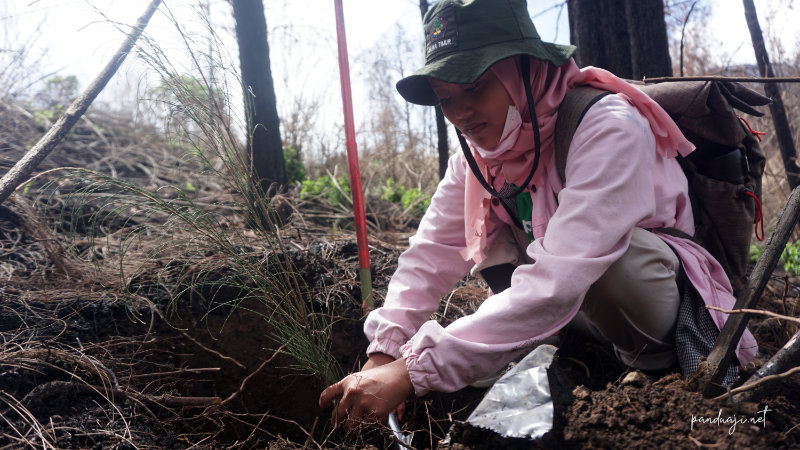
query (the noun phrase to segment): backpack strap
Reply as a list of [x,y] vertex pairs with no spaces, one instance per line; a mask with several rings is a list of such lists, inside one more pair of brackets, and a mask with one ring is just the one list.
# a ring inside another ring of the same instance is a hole
[[[568,91],[559,107],[554,133],[554,140],[556,168],[563,182],[566,183],[566,177],[565,173],[570,144],[579,125],[588,110],[598,101],[607,95],[611,94],[611,92],[586,85],[574,87]],[[676,228],[655,228],[650,231],[657,231],[672,236],[692,240],[696,242],[694,238],[686,233]]]
[[556,168],[564,184],[566,181],[565,170],[570,144],[581,121],[591,106],[611,92],[586,85],[575,87],[568,91],[559,107],[554,133],[555,158]]

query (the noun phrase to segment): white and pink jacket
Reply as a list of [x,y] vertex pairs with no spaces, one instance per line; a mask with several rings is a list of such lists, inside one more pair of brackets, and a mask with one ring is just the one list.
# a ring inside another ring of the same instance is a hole
[[[694,227],[685,177],[673,154],[681,149],[662,151],[664,136],[654,124],[653,111],[643,111],[642,98],[617,82],[614,76],[598,69],[578,70],[571,61],[560,68],[559,82],[568,79],[564,92],[576,84],[592,84],[620,93],[604,97],[587,112],[576,132],[570,147],[564,187],[552,160],[552,128],[548,126],[561,99],[537,101],[537,117],[545,117],[540,166],[528,190],[533,202],[533,239],[526,252],[536,263],[519,266],[513,274],[511,288],[488,297],[473,314],[460,318],[445,328],[429,318],[438,308],[440,299],[482,258],[481,248],[490,244],[503,224],[513,224],[504,208],[478,189],[462,153],[454,155],[408,250],[401,255],[382,307],[368,314],[364,330],[370,342],[367,353],[381,352],[405,360],[417,396],[432,391],[452,392],[499,370],[509,361],[564,327],[577,313],[590,286],[627,250],[633,228],[675,227],[691,235]],[[735,301],[729,281],[720,265],[700,246],[688,240],[659,234],[678,253],[687,276],[708,305],[731,309]],[[758,350],[753,336],[746,331],[735,353],[742,364],[749,362]],[[502,186],[503,176],[500,166],[484,165],[485,174]],[[727,314],[711,310],[711,317],[719,328],[723,326]],[[534,89],[534,98],[553,94],[546,84]],[[483,208],[489,212],[485,215],[474,212]]]

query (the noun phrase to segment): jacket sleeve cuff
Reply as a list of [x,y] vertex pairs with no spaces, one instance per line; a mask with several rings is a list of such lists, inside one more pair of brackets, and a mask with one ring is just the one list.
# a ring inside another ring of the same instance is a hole
[[429,369],[426,369],[419,359],[419,355],[413,350],[413,343],[410,341],[401,347],[402,356],[405,360],[406,366],[417,397],[421,397],[431,391],[431,373]]
[[368,345],[366,352],[368,356],[374,353],[383,353],[397,359],[402,358],[401,346],[406,343],[407,338],[398,332],[393,331],[386,333],[379,338],[376,338]]

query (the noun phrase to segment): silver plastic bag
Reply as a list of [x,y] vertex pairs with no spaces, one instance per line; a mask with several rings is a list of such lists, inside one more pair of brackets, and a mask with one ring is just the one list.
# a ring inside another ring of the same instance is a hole
[[494,384],[466,421],[471,425],[492,430],[506,437],[527,438],[538,438],[553,428],[553,405],[547,372],[553,360],[557,348],[551,345],[540,345],[525,357]]

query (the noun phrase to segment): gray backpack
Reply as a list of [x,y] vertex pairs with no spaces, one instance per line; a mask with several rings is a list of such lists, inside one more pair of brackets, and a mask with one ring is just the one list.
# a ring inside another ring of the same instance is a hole
[[[718,260],[728,275],[736,293],[744,286],[754,222],[757,237],[763,240],[763,222],[759,200],[761,193],[761,181],[765,165],[765,158],[754,133],[734,109],[756,116],[764,115],[754,107],[769,104],[769,99],[737,83],[721,81],[676,82],[637,86],[666,110],[687,138],[697,147],[688,157],[678,159],[687,177],[696,230],[693,238]],[[580,86],[569,91],[559,109],[555,132],[555,152],[556,166],[562,180],[566,181],[565,168],[570,143],[585,112],[597,101],[609,92],[586,86]],[[659,230],[683,237],[689,237],[675,229]],[[757,233],[761,221],[761,235]]]

